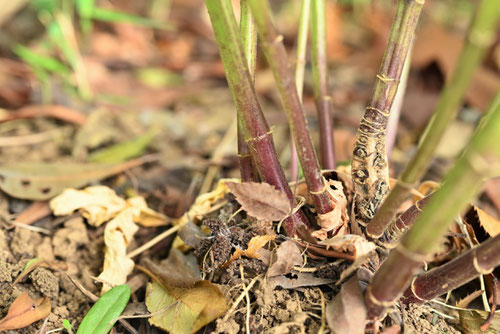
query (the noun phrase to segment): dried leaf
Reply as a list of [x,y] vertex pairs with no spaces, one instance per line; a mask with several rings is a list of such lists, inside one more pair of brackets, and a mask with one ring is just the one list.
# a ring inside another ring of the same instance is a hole
[[229,191],[229,190],[226,184],[228,182],[238,182],[238,179],[220,179],[216,187],[213,191],[203,194],[197,197],[195,201],[187,213],[173,223],[176,225],[181,224],[183,225],[191,220],[196,220],[204,216],[211,211],[214,204],[223,198]]
[[358,278],[355,274],[347,282],[343,284],[340,291],[330,303],[326,306],[326,319],[332,333],[341,334],[361,334],[365,333],[365,329],[367,313],[362,292],[358,282]]
[[[104,234],[105,250],[103,269],[102,273],[98,277],[104,281],[113,285],[118,285],[126,283],[127,277],[132,271],[134,267],[134,261],[127,257],[126,250],[134,235],[139,228],[133,221],[133,217],[139,215],[139,209],[135,208],[128,208],[122,212],[106,225]],[[112,287],[107,284],[103,284],[102,293],[106,292]]]
[[6,316],[0,320],[0,331],[23,328],[35,322],[48,316],[51,311],[51,305],[50,300],[46,297],[34,300],[29,296],[27,292],[24,292],[12,303]]
[[271,277],[281,275],[285,275],[291,272],[293,266],[299,266],[303,264],[303,260],[300,249],[298,247],[295,242],[289,240],[284,242],[280,245],[276,251],[277,256],[277,260],[273,263],[269,269],[268,273],[268,277]]
[[126,208],[126,201],[118,196],[115,191],[105,186],[92,186],[82,190],[70,189],[64,190],[61,194],[50,201],[50,206],[53,211],[54,215],[67,215],[71,214],[76,210],[80,210],[82,216],[86,218],[89,224],[94,226],[98,226],[114,217],[120,212]]
[[158,264],[156,264],[148,258],[144,259],[144,264],[149,271],[165,286],[188,288],[193,287],[195,283],[201,280],[201,273],[198,264],[197,259],[193,254],[189,255],[185,255],[180,251],[178,249],[172,248],[167,259]]
[[347,200],[343,190],[343,186],[340,181],[330,180],[328,181],[329,187],[327,187],[329,196],[334,208],[333,210],[325,214],[318,215],[318,224],[322,229],[313,232],[312,235],[321,240],[326,239],[328,232],[332,231],[337,234],[345,233],[347,225],[349,219],[347,211]]
[[266,183],[246,182],[242,183],[226,182],[228,187],[247,214],[260,220],[273,221],[278,221],[284,218],[290,213],[291,209],[290,201],[286,195],[286,194],[280,191],[273,186]]
[[145,200],[141,197],[135,197],[131,198],[126,201],[118,196],[115,191],[105,186],[93,186],[88,187],[83,190],[67,189],[62,193],[50,201],[50,205],[55,215],[68,215],[76,210],[80,210],[81,214],[88,220],[88,223],[94,226],[98,226],[114,217],[122,211],[130,207],[139,209],[139,213],[134,217],[134,221],[149,227],[166,225],[167,221],[167,217],[148,208]]
[[285,276],[277,276],[273,277],[268,280],[268,284],[273,288],[280,286],[286,289],[295,289],[303,287],[318,286],[332,283],[336,280],[331,279],[316,277],[312,274],[308,273],[297,273],[295,278],[289,278]]
[[477,206],[473,206],[479,218],[479,222],[480,224],[488,234],[489,236],[493,237],[499,234],[500,232],[500,221],[499,221],[478,207]]
[[318,242],[319,244],[327,246],[327,249],[332,248],[337,251],[342,252],[347,251],[353,253],[355,259],[365,256],[371,252],[376,248],[375,244],[358,235],[348,234],[346,235],[333,237],[333,238],[325,240]]
[[156,282],[150,283],[147,286],[145,302],[150,312],[154,313],[164,309],[164,311],[150,318],[149,322],[153,325],[158,327],[171,333],[182,334],[194,333],[226,312],[228,308],[227,302],[221,291],[214,285],[208,281],[198,281],[193,288],[175,288],[167,287],[166,289]]
[[151,159],[146,159],[140,158],[120,164],[90,164],[64,163],[26,163],[10,164],[7,166],[0,166],[0,188],[6,193],[17,198],[33,200],[47,200],[59,194],[66,188],[77,188],[85,185],[92,181],[102,179],[122,172],[126,170],[140,165]]
[[268,241],[274,240],[274,236],[268,235],[263,235],[261,236],[255,236],[249,241],[247,249],[243,250],[239,248],[237,248],[230,258],[224,265],[225,266],[229,265],[229,264],[243,256],[250,258],[259,258],[260,254],[258,252]]
[[489,312],[477,310],[463,309],[458,310],[459,317],[459,321],[460,325],[466,334],[495,334],[500,332],[500,313],[495,313],[494,317],[487,330],[482,332],[481,327],[485,322],[489,315]]

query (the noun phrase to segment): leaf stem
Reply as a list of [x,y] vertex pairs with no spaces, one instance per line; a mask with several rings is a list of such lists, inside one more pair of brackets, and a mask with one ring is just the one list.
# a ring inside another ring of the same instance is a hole
[[356,196],[356,204],[361,224],[365,225],[368,220],[372,218],[383,200],[388,190],[389,181],[387,156],[386,151],[386,134],[389,114],[395,97],[407,55],[410,48],[422,6],[424,0],[399,0],[389,39],[379,72],[376,78],[373,92],[358,130],[353,154],[352,169],[352,175]]
[[[365,293],[365,298],[370,318],[377,318],[384,312],[385,308],[391,305],[400,295],[405,290],[410,279],[422,265],[437,245],[453,220],[460,212],[478,193],[486,178],[500,174],[500,147],[498,143],[500,139],[500,105],[494,103],[478,128],[464,153],[447,175],[441,188],[434,193],[428,203],[411,228],[403,237],[398,247],[392,250],[388,257],[373,278]],[[389,279],[392,284],[387,284]]]
[[287,115],[295,143],[297,147],[299,159],[303,170],[308,189],[317,211],[320,216],[333,211],[333,207],[328,194],[325,180],[321,173],[315,151],[310,136],[307,124],[300,100],[297,91],[294,79],[287,60],[287,54],[282,40],[283,36],[278,34],[272,21],[271,11],[267,0],[249,0],[250,6],[255,19],[258,33],[261,39],[261,45],[267,60],[273,72],[281,97],[284,108]]
[[326,44],[326,9],[325,0],[312,0],[311,33],[313,86],[314,94],[318,116],[320,133],[320,153],[322,168],[327,169],[335,169],[336,165],[335,160],[335,149],[334,144],[332,114],[331,116],[332,104],[331,97],[328,92],[328,68]]
[[[262,180],[274,186],[279,190],[285,193],[290,200],[293,208],[296,204],[294,198],[276,154],[272,137],[272,133],[266,121],[251,78],[238,31],[230,0],[205,0],[220,54],[226,72],[226,76],[238,113],[240,114],[246,141],[250,150],[251,155]],[[283,222],[287,235],[292,236],[296,235],[297,229],[309,224],[302,211],[298,210]]]
[[373,238],[380,237],[409,193],[411,188],[421,179],[433,157],[435,151],[446,128],[456,116],[458,109],[475,70],[479,64],[485,52],[494,41],[495,29],[499,22],[500,14],[500,7],[497,0],[484,0],[480,3],[468,32],[465,45],[460,54],[456,67],[450,80],[446,85],[437,105],[436,110],[422,137],[416,154],[407,165],[399,177],[396,185],[367,227],[367,235]]

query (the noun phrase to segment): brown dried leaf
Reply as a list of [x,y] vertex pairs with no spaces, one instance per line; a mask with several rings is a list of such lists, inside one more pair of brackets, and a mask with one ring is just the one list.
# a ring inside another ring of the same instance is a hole
[[479,223],[490,236],[493,237],[499,234],[500,232],[500,221],[499,221],[478,207],[477,206],[473,206],[479,218]]
[[347,232],[347,224],[349,219],[347,211],[347,200],[343,190],[342,182],[329,179],[327,188],[329,196],[334,208],[333,210],[325,214],[318,215],[318,224],[322,229],[313,232],[312,235],[321,240],[326,239],[328,232],[332,231],[339,235]]
[[494,317],[487,330],[482,332],[481,327],[485,322],[489,315],[489,312],[479,310],[463,309],[458,310],[459,318],[459,322],[465,334],[495,334],[500,332],[500,313],[495,313]]
[[329,326],[333,333],[340,334],[361,334],[365,333],[365,329],[367,313],[364,301],[363,294],[359,285],[357,275],[353,275],[347,282],[343,284],[340,291],[330,303],[326,306],[326,319]]
[[34,300],[29,296],[27,292],[24,292],[12,303],[7,314],[0,322],[0,331],[23,328],[35,322],[48,316],[51,311],[51,305],[50,300],[46,297]]
[[276,252],[277,256],[277,260],[273,263],[269,269],[268,273],[268,277],[283,275],[290,273],[293,267],[302,265],[303,259],[300,250],[294,241],[289,240],[282,243],[278,248]]
[[333,237],[333,238],[325,240],[319,242],[319,244],[327,246],[327,250],[330,247],[337,251],[343,252],[347,251],[353,253],[355,259],[365,256],[371,252],[376,248],[375,244],[358,235],[348,234],[346,235]]
[[291,209],[290,201],[286,195],[286,194],[278,190],[274,187],[266,183],[247,182],[241,183],[226,182],[227,185],[231,192],[235,195],[236,199],[241,205],[243,209],[251,216],[261,220],[274,221],[278,221],[284,218],[290,213]]
[[269,241],[274,240],[274,236],[268,235],[264,235],[260,236],[255,236],[249,241],[247,249],[243,250],[239,248],[235,250],[231,257],[224,265],[225,266],[229,265],[229,264],[243,256],[250,258],[259,258],[261,254],[257,251],[260,249]]

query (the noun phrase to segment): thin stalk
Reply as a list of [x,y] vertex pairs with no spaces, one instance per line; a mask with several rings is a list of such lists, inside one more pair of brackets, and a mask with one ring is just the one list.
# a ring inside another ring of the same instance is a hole
[[[419,269],[438,244],[450,224],[460,212],[478,193],[487,178],[500,174],[500,147],[498,143],[500,139],[500,105],[494,103],[483,123],[478,128],[464,153],[447,175],[441,188],[432,195],[431,199],[408,232],[404,235],[398,247],[392,250],[388,257],[373,278],[365,293],[365,300],[370,318],[377,318],[383,313],[386,307],[392,305],[406,288],[410,279]],[[388,280],[392,284],[387,284]]]
[[[302,0],[301,11],[298,32],[296,56],[295,79],[298,96],[302,103],[304,80],[304,76],[306,60],[307,42],[311,4],[311,0]],[[291,157],[290,161],[291,177],[291,181],[297,181],[298,175],[298,159],[296,147],[292,137],[291,139]]]
[[421,179],[430,163],[434,153],[446,128],[456,116],[457,112],[473,74],[488,47],[494,42],[495,28],[499,24],[500,14],[500,7],[497,0],[481,0],[469,30],[465,45],[460,54],[456,67],[450,80],[446,85],[438,103],[436,110],[422,137],[417,151],[415,155],[398,178],[398,182],[372,220],[367,227],[367,235],[373,238],[380,237],[409,193],[411,188]]
[[312,52],[312,62],[313,84],[314,96],[318,115],[320,134],[320,153],[322,168],[327,169],[335,169],[336,165],[335,160],[335,152],[333,132],[333,122],[331,113],[332,107],[331,97],[328,92],[328,66],[326,44],[326,9],[325,0],[312,0],[311,32]]
[[412,43],[404,65],[399,86],[392,106],[388,122],[387,132],[386,139],[386,149],[388,158],[389,160],[396,140],[399,121],[407,86],[410,71],[411,59],[411,55],[413,47]]
[[267,0],[249,0],[250,5],[262,44],[262,48],[269,64],[273,72],[289,122],[295,143],[297,145],[298,155],[311,198],[319,215],[319,220],[328,219],[325,215],[333,211],[333,207],[328,192],[326,182],[321,173],[316,155],[309,133],[308,127],[299,97],[296,88],[294,79],[287,60],[287,54],[282,40],[283,36],[278,34],[272,21],[271,11]]
[[[241,10],[240,21],[240,33],[244,52],[246,59],[249,72],[252,78],[252,81],[255,82],[256,61],[257,49],[257,35],[254,23],[247,0],[241,0],[240,3]],[[242,120],[240,113],[238,113],[237,115],[238,123],[237,121],[238,132],[237,136],[238,140],[238,155],[240,167],[241,180],[244,182],[258,181],[258,175],[251,157],[250,151],[245,139]]]
[[387,155],[386,150],[386,134],[389,115],[397,90],[404,64],[414,36],[415,30],[424,0],[399,0],[389,39],[379,72],[376,78],[373,92],[358,130],[353,154],[352,169],[352,175],[356,196],[356,206],[358,213],[359,222],[363,225],[372,218],[385,197],[388,190],[389,180]]
[[[213,28],[217,44],[226,73],[227,80],[236,106],[237,112],[240,113],[246,140],[249,147],[252,158],[263,181],[269,183],[287,195],[293,207],[297,205],[277,157],[270,129],[266,121],[253,84],[251,76],[248,70],[247,61],[244,53],[230,0],[205,0]],[[284,221],[283,225],[288,236],[295,236],[298,229],[310,225],[302,212],[299,210]]]
[[451,261],[443,265],[428,272],[424,273],[413,279],[411,284],[404,294],[404,299],[405,303],[422,303],[430,300],[459,287],[467,283],[480,275],[485,275],[491,273],[496,267],[500,265],[500,234],[489,239],[478,246],[457,257]]

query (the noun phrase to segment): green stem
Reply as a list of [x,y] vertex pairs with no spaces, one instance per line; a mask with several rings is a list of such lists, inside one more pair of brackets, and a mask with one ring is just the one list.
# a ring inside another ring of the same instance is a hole
[[410,48],[422,6],[424,0],[399,0],[389,39],[379,72],[374,87],[373,93],[357,132],[356,142],[353,153],[352,174],[356,196],[356,206],[361,225],[365,225],[368,220],[372,218],[383,200],[388,190],[389,181],[387,156],[386,151],[386,134],[389,114],[395,97],[407,54]]
[[[296,56],[295,79],[297,91],[300,100],[302,103],[304,80],[304,76],[306,60],[307,42],[309,22],[311,4],[311,0],[302,0],[301,11],[298,32]],[[290,160],[291,178],[292,181],[297,181],[298,173],[298,159],[296,147],[292,137],[291,142],[291,156]]]
[[[370,318],[378,318],[386,308],[394,302],[406,288],[410,279],[434,250],[453,220],[460,212],[478,193],[486,178],[500,174],[500,120],[500,105],[494,102],[485,120],[478,128],[464,153],[447,175],[441,188],[434,193],[422,212],[418,217],[411,228],[403,237],[398,247],[392,250],[388,257],[373,278],[365,293],[365,301],[367,305]],[[387,284],[388,280],[392,284]]]
[[[293,208],[296,204],[294,198],[276,154],[271,132],[263,114],[248,68],[232,7],[230,0],[205,0],[221,58],[226,72],[226,76],[237,110],[241,117],[246,140],[249,147],[252,158],[263,181],[269,183],[287,195]],[[289,236],[296,235],[297,229],[309,224],[302,211],[298,210],[295,214],[285,220],[284,227]]]
[[[248,69],[254,83],[255,82],[257,35],[254,23],[247,0],[241,0],[240,3],[241,10],[240,21],[240,31],[243,49],[247,62]],[[238,131],[237,135],[238,141],[238,155],[240,167],[241,178],[243,182],[258,181],[258,174],[252,160],[249,148],[245,140],[243,125],[241,115],[239,112],[237,115],[238,123],[237,121]]]
[[424,273],[413,279],[411,284],[404,294],[404,299],[406,303],[420,303],[428,301],[459,287],[465,284],[480,275],[485,275],[491,273],[496,267],[500,265],[500,235],[493,237],[449,262],[428,272]]
[[325,0],[312,0],[311,32],[313,87],[319,123],[320,135],[320,152],[322,168],[327,169],[335,169],[335,153],[332,118],[331,114],[332,106],[331,97],[328,92],[328,65],[326,45],[326,11]]
[[297,147],[299,159],[303,170],[305,179],[313,202],[321,220],[322,215],[332,212],[333,207],[328,194],[325,180],[321,173],[316,155],[311,139],[302,107],[295,84],[295,81],[289,67],[286,50],[282,41],[283,36],[278,34],[272,21],[271,11],[267,0],[249,0],[250,6],[256,22],[258,32],[261,39],[263,51],[270,66],[273,72],[289,122],[295,143]]
[[482,0],[479,6],[468,33],[465,45],[460,54],[456,67],[450,80],[446,85],[437,105],[436,110],[421,139],[417,152],[401,174],[396,185],[366,229],[369,237],[376,238],[380,237],[409,193],[411,188],[421,179],[432,159],[435,151],[446,128],[456,116],[457,112],[473,74],[488,47],[493,43],[496,29],[500,16],[500,8],[498,0]]

